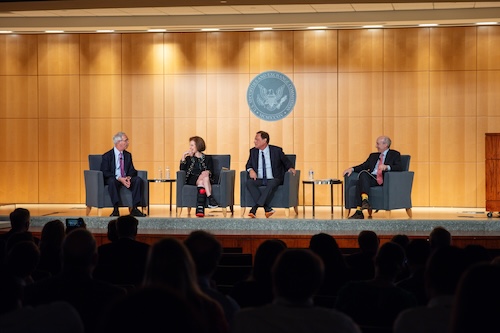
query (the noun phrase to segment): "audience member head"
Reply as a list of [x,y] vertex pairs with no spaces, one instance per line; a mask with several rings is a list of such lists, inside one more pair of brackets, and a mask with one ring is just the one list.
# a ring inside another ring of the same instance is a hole
[[473,264],[480,263],[482,262],[487,263],[491,262],[492,258],[488,250],[484,246],[477,244],[469,244],[464,247],[464,248],[466,256],[466,260],[468,264],[468,266],[472,266]]
[[397,234],[399,235],[395,235],[391,238],[391,242],[392,242],[399,244],[405,251],[406,249],[406,248],[410,242],[410,240],[408,236],[403,234]]
[[124,215],[126,216],[121,216],[117,218],[116,223],[116,229],[118,237],[119,238],[130,238],[135,239],[136,236],[138,231],[138,219],[131,215]]
[[287,248],[285,243],[280,240],[274,239],[269,239],[261,243],[256,250],[253,267],[253,271],[252,275],[254,280],[268,285],[272,285],[272,276],[271,274],[272,268],[279,254],[283,252]]
[[177,291],[185,297],[200,291],[197,282],[195,265],[188,250],[182,242],[174,238],[164,238],[152,245],[149,251],[144,280],[144,286],[150,286],[167,287]]
[[150,332],[158,332],[162,331],[172,333],[202,333],[207,332],[205,328],[201,323],[199,316],[188,303],[185,299],[172,289],[157,287],[146,287],[134,291],[121,300],[112,305],[109,310],[104,316],[101,332],[106,333],[118,332],[123,333]]
[[446,246],[448,247],[437,248],[430,256],[425,269],[425,277],[426,289],[429,299],[436,296],[443,295],[453,295],[455,294],[459,279],[467,267],[464,250],[453,246]]
[[8,239],[6,245],[6,249],[7,253],[18,243],[26,241],[35,243],[34,237],[33,236],[31,232],[23,231],[25,232],[17,232],[11,235]]
[[318,255],[309,250],[301,249],[287,249],[279,255],[273,268],[273,285],[276,297],[282,298],[294,303],[303,303],[311,300],[311,299],[321,286],[324,278],[324,267],[322,262]]
[[199,276],[211,276],[216,269],[222,255],[222,246],[215,236],[203,230],[198,230],[190,233],[190,234],[184,241],[185,246],[187,247],[195,264],[198,277]]
[[443,227],[439,226],[440,227],[435,227],[431,232],[429,238],[430,245],[431,247],[431,251],[433,251],[438,248],[451,245],[452,237],[449,231],[447,230]]
[[423,267],[425,266],[430,255],[430,245],[428,241],[424,239],[412,239],[409,243],[407,247],[405,252],[408,264],[411,267]]
[[498,331],[498,315],[500,312],[500,266],[482,263],[474,265],[465,271],[460,280],[458,285],[451,317],[450,328],[450,333],[463,333],[478,332],[485,333]]
[[30,211],[24,208],[16,208],[15,210],[10,213],[10,217],[11,227],[14,232],[23,232],[28,231],[30,223]]
[[358,239],[358,241],[359,247],[362,252],[370,254],[374,256],[377,252],[379,247],[380,242],[378,237],[376,233],[372,231],[366,230],[359,232]]
[[77,228],[67,234],[62,245],[63,271],[75,271],[87,274],[92,272],[97,262],[97,248],[96,241],[92,234],[86,228]]
[[65,228],[64,223],[60,220],[53,220],[48,222],[43,226],[40,239],[39,246],[41,250],[47,248],[53,248],[60,249],[62,245],[63,240],[65,236]]
[[24,284],[29,284],[33,283],[32,274],[35,270],[38,264],[40,257],[40,252],[37,245],[32,241],[21,241],[12,246],[12,248],[8,251],[6,259],[6,270],[13,276],[24,282]]
[[387,242],[381,246],[375,258],[376,276],[385,278],[390,280],[394,280],[398,274],[402,269],[404,263],[405,257],[404,251],[400,245],[392,242]]
[[346,266],[341,252],[337,242],[334,237],[325,233],[320,233],[312,236],[309,245],[309,249],[315,253],[322,259],[325,266],[330,265],[340,266],[339,265]]
[[118,240],[117,225],[117,219],[113,219],[109,221],[107,227],[107,237],[110,242],[116,242],[114,241]]

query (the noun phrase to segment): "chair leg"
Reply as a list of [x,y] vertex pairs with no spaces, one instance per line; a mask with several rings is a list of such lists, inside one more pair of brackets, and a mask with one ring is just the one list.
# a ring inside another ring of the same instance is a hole
[[234,213],[234,207],[232,204],[230,207],[231,215],[235,214]]
[[222,212],[224,217],[226,217],[227,213],[227,208],[222,208]]
[[368,209],[368,217],[371,218],[372,218],[372,209]]
[[102,215],[102,210],[103,209],[99,208],[97,210],[97,214],[100,218]]
[[387,218],[391,218],[391,210],[387,210],[389,211],[386,211],[386,216]]
[[179,217],[182,212],[182,207],[176,207],[176,217]]
[[90,212],[92,208],[91,206],[87,206],[86,209],[86,216],[89,216]]
[[350,207],[347,211],[347,214],[346,214],[348,218],[350,215],[351,210]]
[[191,207],[187,207],[188,215],[192,214],[191,213]]
[[406,208],[406,211],[409,217],[411,218],[412,216],[412,209],[410,208]]
[[285,208],[285,216],[288,217],[290,216],[290,209],[289,208]]
[[244,217],[245,213],[246,207],[241,207],[242,212],[241,217]]
[[298,215],[298,206],[294,206],[295,215]]

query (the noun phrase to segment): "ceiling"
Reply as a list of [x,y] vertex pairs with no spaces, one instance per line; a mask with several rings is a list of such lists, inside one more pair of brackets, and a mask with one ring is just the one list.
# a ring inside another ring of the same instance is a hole
[[414,27],[420,24],[437,24],[451,26],[473,25],[479,22],[500,22],[500,2],[492,1],[470,2],[463,1],[453,2],[440,1],[428,2],[418,2],[398,1],[386,2],[374,0],[329,1],[317,0],[308,1],[288,0],[162,0],[65,0],[43,1],[10,1],[0,0],[0,30],[16,33],[38,33],[48,30],[60,30],[77,33],[94,32],[98,30],[113,30],[117,32],[136,32],[151,29],[165,29],[169,31],[199,31],[204,28],[215,28],[231,31],[242,31],[263,28],[297,30],[321,26],[330,29],[356,29],[368,25],[380,25],[384,27]]

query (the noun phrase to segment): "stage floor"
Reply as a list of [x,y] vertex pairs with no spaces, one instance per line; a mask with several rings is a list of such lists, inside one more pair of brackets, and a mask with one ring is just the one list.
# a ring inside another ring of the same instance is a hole
[[[364,220],[347,220],[347,211],[342,212],[339,206],[335,207],[333,217],[330,213],[330,206],[316,206],[315,217],[312,217],[312,208],[306,205],[304,214],[302,205],[297,216],[292,208],[287,218],[284,209],[275,209],[276,213],[267,220],[262,209],[257,212],[257,219],[252,219],[247,216],[248,208],[242,218],[242,208],[235,206],[234,216],[229,213],[224,217],[221,209],[207,209],[205,218],[196,218],[193,208],[190,217],[185,207],[178,218],[176,217],[176,207],[172,206],[171,212],[169,205],[150,205],[151,215],[140,219],[139,230],[140,234],[186,234],[193,230],[204,229],[216,234],[237,235],[250,235],[263,234],[310,235],[320,232],[342,235],[356,235],[362,230],[373,230],[380,234],[391,235],[401,233],[418,236],[428,235],[435,226],[443,226],[456,236],[500,236],[500,221],[498,212],[494,213],[492,218],[488,218],[484,208],[440,208],[414,207],[412,219],[408,217],[404,209],[389,212],[381,211],[373,214],[373,219],[367,219],[367,212]],[[38,231],[48,220],[59,219],[63,220],[67,217],[83,217],[90,229],[100,233],[105,232],[111,209],[102,209],[100,218],[97,214],[97,209],[93,208],[89,216],[85,216],[86,207],[82,204],[18,204],[0,206],[1,220],[8,221],[8,214],[16,207],[22,207],[30,210],[32,217],[31,230]],[[120,208],[121,214],[127,214],[127,208]],[[8,222],[4,222],[2,227],[8,227]]]

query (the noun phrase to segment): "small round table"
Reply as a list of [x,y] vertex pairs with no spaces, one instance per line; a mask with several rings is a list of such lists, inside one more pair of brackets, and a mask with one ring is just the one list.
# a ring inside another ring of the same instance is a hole
[[333,185],[341,185],[341,191],[342,195],[341,196],[342,200],[341,209],[341,215],[343,219],[343,181],[338,179],[320,179],[316,180],[302,180],[303,188],[303,215],[305,215],[305,185],[307,184],[312,185],[312,216],[315,217],[315,185],[330,185],[330,194],[331,214],[333,217],[334,213],[334,200]]
[[170,185],[170,197],[169,201],[170,209],[170,213],[172,210],[172,184],[176,182],[176,179],[148,179],[148,205],[147,207],[148,211],[148,215],[150,215],[150,202],[149,198],[150,194],[150,183],[169,183]]

